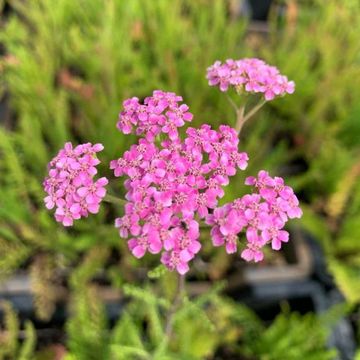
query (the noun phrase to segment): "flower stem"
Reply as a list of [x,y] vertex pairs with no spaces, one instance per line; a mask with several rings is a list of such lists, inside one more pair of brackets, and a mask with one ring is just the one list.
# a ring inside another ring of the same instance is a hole
[[266,102],[266,100],[264,100],[260,101],[249,113],[248,112],[244,118],[244,122],[245,122],[255,114]]
[[237,114],[237,118],[236,122],[235,129],[239,135],[241,130],[241,129],[244,123],[245,123],[244,118],[245,108],[245,104],[243,107],[242,105],[239,109],[238,108],[236,112]]
[[126,201],[123,199],[107,194],[106,194],[104,198],[103,197],[103,201],[117,205],[122,205],[122,206],[126,204]]
[[180,306],[183,300],[185,293],[185,275],[182,275],[178,274],[178,279],[177,290],[173,303],[168,312],[166,316],[165,329],[165,334],[168,340],[169,342],[171,338],[173,333],[173,318],[176,312]]
[[244,112],[245,112],[245,108],[244,106],[238,109],[237,114],[237,120],[235,129],[239,135],[242,128],[246,121],[250,119],[257,111],[261,109],[261,108],[266,102],[266,100],[262,100],[253,108],[245,115]]
[[226,95],[227,99],[233,108],[236,113],[238,112],[238,108],[236,104],[230,96],[226,93]]

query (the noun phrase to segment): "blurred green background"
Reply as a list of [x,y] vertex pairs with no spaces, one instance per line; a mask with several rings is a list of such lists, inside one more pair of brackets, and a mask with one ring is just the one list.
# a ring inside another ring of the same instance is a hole
[[[115,288],[134,279],[131,269],[142,266],[128,255],[125,241],[120,239],[112,221],[121,212],[120,208],[104,206],[100,214],[78,222],[72,230],[62,228],[44,207],[42,183],[48,162],[66,142],[102,142],[106,148],[100,156],[102,174],[110,175],[108,161],[119,157],[136,138],[122,135],[115,127],[122,101],[130,96],[146,97],[156,88],[181,94],[194,115],[194,126],[207,122],[216,127],[221,123],[234,124],[234,114],[225,97],[217,89],[209,87],[205,78],[206,68],[218,59],[256,56],[277,67],[296,83],[296,93],[271,102],[246,126],[241,138],[241,149],[248,152],[251,161],[247,172],[233,179],[228,189],[227,200],[242,195],[244,177],[264,168],[274,175],[283,175],[299,195],[305,215],[297,225],[313,234],[324,250],[328,268],[355,315],[360,299],[360,23],[360,5],[358,0],[305,0],[273,1],[267,25],[260,27],[238,14],[242,1],[208,0],[66,0],[8,1],[0,0],[0,41],[2,54],[0,58],[0,94],[2,110],[0,121],[0,277],[4,279],[18,272],[30,272],[39,318],[50,319],[60,287],[59,272],[68,276],[76,312],[68,327],[69,347],[68,359],[146,359],[143,352],[125,356],[120,349],[113,349],[111,344],[121,342],[121,335],[136,330],[130,320],[136,306],[111,335],[90,279],[104,272]],[[239,350],[246,359],[333,359],[333,353],[321,349],[326,340],[323,320],[284,313],[267,331],[254,325],[242,334],[233,333],[242,321],[256,323],[243,307],[216,298],[215,305],[224,309],[223,319],[212,319],[219,324],[232,316],[236,324],[227,339],[208,336],[209,344],[205,352],[193,353],[188,349],[200,347],[184,338],[184,359],[205,358],[222,343],[233,343],[236,349],[239,336],[248,344]],[[27,324],[26,348],[5,341],[3,358],[34,358],[31,325]],[[321,339],[311,345],[302,334],[311,329]],[[111,194],[122,195],[121,181],[111,180]],[[279,349],[273,346],[273,339],[280,337],[288,339]],[[8,318],[13,320],[13,338],[17,337],[14,314],[8,308]],[[254,341],[251,330],[265,334],[262,340]],[[287,334],[288,327],[305,329],[297,334]],[[89,332],[78,333],[75,324],[82,324]],[[141,342],[141,336],[135,335],[127,346]],[[95,336],[98,331],[108,332],[104,338]],[[149,259],[150,268],[157,262]],[[99,313],[94,322],[88,319]],[[92,305],[95,312],[87,313]]]

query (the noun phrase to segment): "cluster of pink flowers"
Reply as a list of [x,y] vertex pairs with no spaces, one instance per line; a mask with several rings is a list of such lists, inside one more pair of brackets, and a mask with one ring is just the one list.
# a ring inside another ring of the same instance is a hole
[[114,171],[115,176],[129,176],[125,182],[127,203],[124,216],[116,220],[116,226],[119,230],[120,236],[126,238],[130,236],[128,244],[134,256],[140,258],[147,252],[155,254],[162,251],[161,262],[171,270],[176,269],[181,275],[189,270],[188,262],[192,260],[201,247],[199,240],[199,224],[196,218],[203,219],[208,215],[210,209],[214,209],[217,205],[218,199],[224,195],[223,186],[228,184],[229,176],[233,176],[239,168],[243,170],[247,167],[248,154],[238,152],[238,139],[236,131],[228,126],[222,125],[217,132],[208,125],[202,125],[200,129],[188,128],[186,132],[186,138],[182,142],[178,137],[174,139],[169,134],[169,138],[161,142],[159,147],[146,139],[140,139],[138,144],[134,145],[120,158],[111,162],[110,166]]
[[123,103],[124,110],[119,115],[119,120],[117,124],[118,129],[125,134],[129,134],[133,132],[133,127],[136,127],[135,135],[143,135],[149,141],[153,141],[156,136],[161,133],[167,134],[172,141],[178,138],[178,133],[177,128],[183,126],[186,121],[192,121],[193,115],[188,111],[189,107],[185,104],[177,104],[182,101],[182,97],[170,92],[164,92],[160,90],[155,90],[152,96],[144,99],[144,104],[139,103],[139,98],[135,97],[125,100]]
[[265,63],[264,61],[254,58],[244,58],[246,59],[236,60],[228,59],[223,63],[217,61],[207,69],[207,78],[210,86],[219,86],[220,90],[224,92],[228,90],[229,86],[235,87],[237,91],[245,91],[251,93],[259,93],[264,94],[265,101],[273,100],[275,97],[293,93],[295,89],[295,83],[292,81],[288,81],[287,77],[280,74],[278,69]]
[[73,221],[82,217],[87,217],[89,213],[97,213],[99,210],[100,203],[106,193],[105,187],[109,181],[104,177],[100,178],[94,182],[94,177],[97,173],[96,167],[100,162],[96,156],[96,153],[101,151],[104,147],[100,144],[93,145],[89,143],[79,145],[74,148],[69,141],[51,161],[48,166],[49,170],[49,176],[43,181],[44,188],[48,195],[44,198],[47,209],[51,209],[56,207],[55,218],[58,222],[62,222],[64,226],[73,226]]
[[233,253],[237,251],[237,245],[238,235],[244,230],[246,234],[247,246],[241,253],[241,257],[247,261],[253,261],[257,262],[263,260],[263,253],[261,249],[270,242],[273,250],[280,250],[283,242],[287,242],[289,238],[288,232],[282,229],[289,218],[300,218],[302,215],[298,200],[291,187],[285,185],[283,179],[279,177],[272,178],[265,170],[259,171],[258,178],[252,177],[248,177],[245,182],[246,185],[250,185],[254,187],[255,191],[221,207],[215,209],[213,213],[207,216],[206,223],[212,226],[211,233],[213,244],[215,246],[225,245],[227,253]]
[[[248,177],[244,183],[253,187],[253,192],[218,208],[218,200],[224,196],[224,186],[228,185],[230,177],[235,175],[238,169],[245,170],[248,162],[248,154],[238,151],[239,138],[236,130],[223,124],[216,130],[205,124],[198,129],[189,127],[184,137],[180,138],[179,129],[193,118],[188,106],[182,102],[182,97],[170,92],[156,91],[142,103],[135,97],[125,100],[116,127],[125,134],[133,133],[142,137],[123,156],[110,162],[110,167],[114,172],[115,177],[125,176],[126,203],[124,215],[114,220],[120,236],[128,239],[128,246],[134,257],[141,258],[148,252],[152,254],[161,253],[161,262],[169,269],[184,275],[189,269],[189,263],[201,249],[199,223],[203,221],[211,226],[211,236],[214,247],[224,245],[227,253],[237,252],[239,234],[245,231],[247,242],[240,256],[247,261],[261,261],[263,257],[262,248],[270,242],[274,250],[279,250],[284,242],[288,241],[289,235],[283,228],[288,219],[301,217],[302,213],[296,196],[291,188],[285,185],[283,179],[278,177],[273,178],[265,171],[260,171],[257,177]],[[99,211],[100,203],[105,196],[108,180],[104,177],[95,180],[96,167],[100,162],[95,154],[104,149],[101,144],[84,144],[73,147],[71,143],[66,143],[64,147],[49,164],[49,174],[44,183],[46,194],[45,203],[48,210],[56,207],[55,218],[65,226],[71,226],[74,220]],[[279,73],[277,69],[258,59],[228,60],[223,64],[218,61],[208,69],[207,77],[211,86],[218,85],[223,92],[233,85],[238,92],[261,93],[268,100],[294,91],[294,83]]]

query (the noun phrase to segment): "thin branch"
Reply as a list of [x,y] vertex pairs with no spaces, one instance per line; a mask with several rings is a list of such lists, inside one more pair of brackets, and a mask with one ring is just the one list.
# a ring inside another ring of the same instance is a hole
[[244,122],[245,105],[244,105],[238,109],[237,112],[237,118],[236,122],[235,129],[239,135],[241,130],[241,129],[245,121]]
[[240,108],[239,111],[235,128],[238,134],[240,134],[242,128],[246,121],[250,119],[266,102],[265,100],[264,100],[260,102],[245,115],[244,116],[245,108],[245,107]]
[[244,119],[244,123],[254,115],[266,102],[266,100],[262,100],[264,101],[259,102],[254,108],[245,115]]
[[229,102],[233,108],[236,114],[238,113],[238,108],[236,104],[230,96],[226,93],[226,97]]
[[123,206],[124,205],[127,203],[126,200],[120,198],[107,194],[103,199],[103,201],[114,204]]

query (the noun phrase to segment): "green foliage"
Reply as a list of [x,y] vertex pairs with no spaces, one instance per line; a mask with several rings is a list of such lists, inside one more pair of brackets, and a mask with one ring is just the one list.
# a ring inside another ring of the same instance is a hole
[[[116,348],[116,346],[124,346],[136,348],[140,351],[145,351],[144,346],[142,342],[141,335],[139,332],[139,328],[130,314],[125,310],[121,319],[116,325],[113,332],[112,339],[112,346]],[[122,345],[116,345],[118,344],[124,344]]]
[[38,314],[39,318],[43,320],[48,320],[53,313],[55,306],[55,302],[57,299],[57,291],[58,287],[56,283],[55,266],[52,258],[48,256],[44,255],[45,256],[38,255],[35,259],[30,269],[30,274],[32,282],[31,290],[34,296],[34,304]]
[[[104,305],[100,299],[97,287],[88,282],[82,284],[76,283],[72,287],[73,300],[69,318],[66,323],[67,339],[65,359],[70,360],[94,359],[115,360],[138,359],[168,360],[172,359],[186,360],[216,359],[215,353],[225,351],[241,358],[247,356],[267,360],[284,358],[294,360],[303,358],[325,360],[334,358],[336,352],[326,348],[327,329],[344,315],[344,306],[337,306],[318,319],[310,314],[303,316],[286,311],[278,316],[272,324],[266,328],[255,314],[247,307],[223,296],[219,292],[223,288],[221,284],[195,299],[184,297],[174,314],[174,333],[169,339],[165,332],[165,325],[168,320],[170,305],[169,300],[161,296],[162,291],[155,286],[144,289],[133,286],[125,286],[124,291],[130,296],[114,326],[110,327],[106,319],[106,313]],[[25,323],[25,329],[21,335],[24,341],[20,342],[20,326],[17,316],[9,304],[3,303],[5,329],[0,332],[0,359],[39,359],[51,359],[50,352],[42,351],[35,352],[36,338],[35,331],[31,323]],[[156,293],[158,300],[153,299]]]
[[[303,225],[324,244],[330,269],[347,299],[354,304],[360,302],[360,232],[358,224],[360,216],[359,148],[360,88],[356,80],[360,77],[359,53],[360,11],[358,0],[298,1],[298,15],[294,18],[288,14],[283,22],[274,19],[266,40],[246,36],[246,23],[233,18],[230,11],[231,1],[156,0],[30,1],[11,0],[11,5],[16,11],[0,24],[0,42],[4,44],[7,54],[0,58],[0,96],[9,93],[14,122],[8,129],[0,126],[0,278],[7,276],[21,267],[30,265],[33,288],[39,317],[50,318],[59,290],[57,282],[64,269],[72,273],[70,282],[73,289],[73,317],[69,323],[69,359],[96,358],[146,358],[153,354],[159,359],[188,359],[209,356],[222,344],[243,341],[248,352],[262,359],[289,358],[284,349],[288,345],[294,350],[288,354],[297,360],[298,350],[327,359],[329,352],[320,353],[325,339],[315,318],[284,314],[267,330],[248,309],[213,295],[202,302],[186,299],[186,306],[175,316],[174,325],[178,335],[170,344],[163,340],[163,314],[168,309],[174,283],[169,283],[162,296],[132,285],[123,287],[123,292],[134,299],[112,331],[107,325],[103,308],[90,281],[105,268],[113,248],[122,253],[126,247],[113,228],[113,215],[122,212],[120,207],[103,208],[99,215],[78,222],[72,230],[64,230],[43,207],[42,181],[47,163],[65,142],[104,142],[105,150],[100,156],[103,175],[109,174],[108,161],[119,156],[135,140],[116,131],[115,124],[122,100],[131,96],[145,97],[155,88],[179,92],[195,115],[194,126],[207,121],[216,127],[220,123],[234,124],[234,112],[217,90],[207,86],[204,69],[217,59],[256,55],[275,65],[297,83],[296,94],[272,102],[243,130],[242,145],[252,159],[247,174],[253,174],[263,167],[275,174],[290,175],[286,178],[305,199]],[[107,273],[120,285],[131,276],[129,269],[137,263],[123,256]],[[33,346],[30,340],[21,347],[12,339],[4,348],[8,356],[29,357]],[[233,180],[223,202],[243,194],[243,172]],[[226,271],[228,258],[217,252],[212,273],[219,277]],[[166,283],[169,278],[160,267],[149,272],[149,277]],[[302,332],[315,332],[319,346],[303,337]],[[111,193],[121,194],[120,185],[111,182]],[[26,324],[26,339],[33,338],[31,326]],[[297,168],[299,160],[305,167],[299,172]],[[294,325],[286,332],[286,320]],[[254,335],[265,331],[265,338]],[[0,15],[4,3],[0,0]]]
[[[174,333],[171,339],[167,338],[164,328],[169,308],[169,304],[164,308],[166,301],[158,294],[159,302],[154,302],[154,289],[144,290],[131,286],[125,291],[132,296],[112,330],[106,327],[103,315],[105,311],[98,301],[95,292],[79,292],[81,301],[77,303],[73,317],[68,324],[69,334],[67,359],[94,359],[101,353],[102,359],[164,359],[215,359],[215,352],[227,351],[239,357],[248,356],[263,360],[280,359],[298,360],[303,359],[329,360],[335,358],[336,352],[326,346],[327,337],[329,326],[337,322],[340,317],[344,315],[344,306],[339,306],[326,313],[319,319],[310,314],[304,316],[286,311],[278,316],[269,327],[265,327],[257,316],[247,307],[219,295],[220,288],[216,288],[195,299],[184,298],[174,317]],[[95,332],[98,336],[95,340]]]
[[[0,359],[3,360],[8,359],[15,360],[30,360],[34,359],[34,353],[36,342],[36,335],[35,330],[31,322],[25,322],[24,330],[20,330],[20,326],[18,317],[10,304],[6,302],[2,302],[0,305],[4,315],[4,329],[0,328]],[[22,332],[24,340],[21,344],[19,340],[20,332]]]
[[24,342],[20,348],[19,352],[18,357],[19,360],[28,360],[33,359],[33,353],[35,348],[36,342],[36,334],[35,329],[31,322],[26,322],[24,331],[25,333],[25,340]]
[[324,244],[328,258],[329,269],[333,274],[338,285],[348,300],[353,303],[359,303],[360,299],[359,295],[360,289],[359,277],[360,273],[360,234],[358,223],[360,216],[360,188],[359,183],[360,169],[357,158],[352,159],[352,165],[341,177],[340,175],[335,183],[334,189],[328,197],[323,199],[323,203],[322,207],[326,213],[321,215],[317,214],[313,209],[305,208],[305,215],[303,221],[304,226],[318,238],[322,240]]
[[82,288],[86,286],[99,272],[103,268],[106,261],[108,259],[109,253],[108,249],[106,247],[98,246],[89,250],[83,258],[82,261],[71,274],[70,282],[73,287],[78,288]]
[[162,276],[168,271],[166,267],[162,264],[160,264],[155,268],[149,271],[148,273],[148,277],[151,279],[156,279]]
[[[106,160],[116,157],[132,139],[120,135],[114,128],[121,101],[128,96],[144,97],[157,87],[180,92],[190,104],[195,113],[209,115],[220,101],[218,96],[208,87],[204,77],[206,68],[213,60],[241,51],[240,41],[245,27],[237,22],[227,22],[227,2],[213,1],[209,7],[207,3],[178,0],[171,3],[161,0],[154,4],[143,0],[129,2],[96,0],[89,4],[67,0],[56,1],[42,0],[36,5],[13,1],[16,10],[22,17],[11,17],[1,36],[9,53],[17,59],[16,65],[6,67],[5,76],[12,98],[12,102],[19,115],[19,130],[23,136],[30,136],[25,131],[32,129],[32,140],[39,142],[40,150],[37,145],[31,151],[36,152],[36,168],[42,173],[48,158],[45,149],[55,151],[67,140],[79,137],[84,140],[105,142]],[[196,96],[199,92],[205,95],[201,97]],[[209,98],[213,101],[207,104]]]
[[[0,238],[2,272],[8,274],[25,262],[36,251],[64,254],[67,261],[76,261],[79,254],[99,244],[124,249],[111,224],[101,225],[107,217],[107,211],[79,223],[71,234],[56,224],[49,213],[43,209],[41,181],[48,161],[66,140],[104,142],[105,150],[101,157],[104,175],[108,173],[107,162],[121,154],[134,138],[122,136],[114,127],[122,99],[134,95],[145,97],[156,87],[181,93],[195,115],[195,125],[206,121],[216,125],[220,122],[233,123],[234,115],[231,108],[217,90],[207,86],[204,69],[216,59],[235,58],[256,53],[277,66],[298,84],[295,95],[275,101],[243,133],[243,145],[252,160],[248,173],[255,173],[260,167],[276,171],[288,168],[294,158],[305,158],[310,170],[291,179],[292,184],[306,195],[316,212],[336,190],[338,178],[345,176],[357,153],[357,128],[359,88],[353,80],[359,77],[359,44],[355,35],[360,18],[354,0],[321,2],[316,0],[311,7],[304,3],[295,24],[289,20],[284,24],[272,24],[269,40],[254,50],[250,42],[245,47],[245,24],[229,16],[229,3],[225,1],[158,1],[154,4],[144,0],[126,1],[93,1],[89,4],[67,0],[56,1],[42,0],[36,3],[14,0],[10,2],[16,11],[1,28],[0,37],[8,52],[1,68],[16,120],[13,130],[0,129],[0,170],[8,175],[0,180],[1,197],[0,220],[2,231]],[[229,188],[225,201],[241,195],[244,190],[236,184],[243,181],[243,174],[239,174]]]
[[291,182],[307,203],[302,205],[305,214],[300,224],[311,232],[322,244],[326,252],[329,269],[333,274],[337,283],[349,301],[359,303],[360,267],[360,233],[358,224],[360,217],[359,156],[360,152],[359,131],[360,108],[358,100],[360,96],[360,88],[356,80],[360,75],[360,44],[355,33],[360,32],[360,3],[355,0],[338,1],[334,0],[326,1],[317,0],[309,2],[290,2],[297,7],[298,13],[289,13],[283,24],[273,20],[269,41],[259,48],[260,55],[277,66],[297,83],[295,95],[271,103],[272,117],[278,116],[282,118],[280,131],[287,135],[292,144],[294,158],[305,164],[306,170],[291,177]]
[[[150,4],[147,0],[124,1],[110,0],[98,0],[86,2],[40,0],[35,3],[12,0],[10,5],[14,10],[0,26],[0,42],[6,47],[6,56],[0,59],[0,72],[5,92],[10,94],[9,100],[14,123],[7,128],[0,127],[0,172],[7,175],[0,178],[0,275],[7,276],[25,264],[35,261],[37,252],[43,254],[56,269],[71,268],[85,253],[98,246],[109,249],[113,247],[121,251],[126,248],[126,243],[119,240],[113,225],[114,212],[121,213],[121,207],[103,208],[100,214],[79,222],[70,230],[65,229],[54,221],[52,214],[44,208],[42,183],[48,162],[66,141],[83,142],[88,141],[105,143],[105,151],[100,155],[102,175],[109,174],[108,161],[120,156],[135,139],[120,134],[115,127],[122,100],[131,96],[145,97],[158,87],[181,93],[196,115],[198,124],[210,120],[214,123],[234,121],[232,111],[214,89],[209,88],[205,79],[205,69],[213,60],[235,54],[239,57],[243,50],[241,42],[245,29],[244,23],[228,19],[228,2],[216,0],[209,3],[178,0],[170,2],[162,0]],[[51,315],[51,305],[48,300],[45,313],[40,314],[44,319]],[[49,287],[49,293],[41,297],[55,300],[53,289]],[[123,190],[114,182],[113,192],[120,194]],[[37,274],[35,263],[32,274]],[[127,266],[129,261],[125,260],[122,265]],[[37,292],[38,299],[42,296]]]
[[140,301],[143,301],[148,304],[152,304],[159,305],[165,307],[169,307],[170,305],[167,300],[161,297],[159,297],[148,289],[144,289],[144,288],[134,285],[130,284],[125,284],[123,288],[124,294]]
[[326,339],[326,332],[316,317],[310,314],[303,316],[295,313],[291,314],[284,313],[278,316],[272,325],[257,338],[245,344],[244,347],[247,354],[254,356],[260,360],[275,360],[279,359],[298,360],[302,359],[313,360],[333,360],[336,356],[336,351],[325,349]]
[[87,286],[86,288],[81,288],[74,294],[74,298],[72,303],[74,315],[70,319],[67,324],[67,333],[69,337],[68,344],[69,349],[75,356],[75,358],[80,360],[84,359],[109,359],[109,350],[108,346],[109,331],[107,328],[106,314],[104,308],[96,294],[96,287]]
[[357,124],[360,115],[358,101],[360,89],[355,80],[360,74],[360,45],[355,35],[360,29],[360,7],[358,2],[353,0],[341,1],[331,0],[326,2],[315,0],[309,4],[301,2],[297,9],[297,16],[293,19],[289,13],[285,24],[272,23],[273,28],[270,34],[270,41],[259,49],[260,55],[275,64],[297,84],[295,94],[270,104],[273,116],[279,116],[283,119],[279,124],[295,148],[296,157],[304,160],[309,168],[291,180],[297,189],[305,193],[306,198],[317,212],[321,212],[321,208],[337,189],[340,178],[344,178],[353,165],[359,154],[359,135]]
[[163,297],[160,290],[155,287],[149,288],[142,288],[127,284],[123,289],[129,300],[114,328],[109,329],[104,318],[104,308],[101,304],[95,290],[88,285],[74,288],[74,302],[73,315],[67,324],[68,334],[68,346],[69,350],[68,359],[99,359],[101,354],[101,359],[201,359],[208,355],[212,355],[217,346],[221,344],[222,338],[218,335],[215,323],[213,323],[210,317],[219,298],[219,287],[193,301],[185,298],[180,307],[174,314],[175,335],[170,340],[165,333],[165,323],[171,307],[169,300]]

